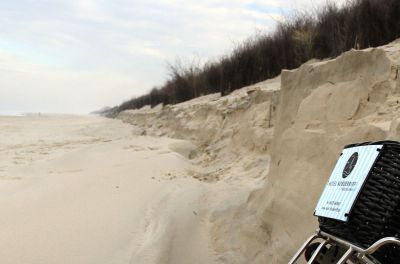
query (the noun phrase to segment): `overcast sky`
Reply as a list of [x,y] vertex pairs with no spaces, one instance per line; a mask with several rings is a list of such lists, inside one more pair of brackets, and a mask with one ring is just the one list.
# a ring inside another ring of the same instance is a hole
[[172,62],[177,58],[200,58],[204,61],[226,54],[238,43],[260,30],[267,31],[273,30],[277,20],[283,19],[283,14],[290,14],[297,9],[307,9],[325,2],[325,0],[219,0],[88,0],[0,0],[0,113],[37,112],[70,113],[86,113],[104,106],[113,106],[134,96],[143,94],[154,86],[161,85],[167,77],[166,62]]

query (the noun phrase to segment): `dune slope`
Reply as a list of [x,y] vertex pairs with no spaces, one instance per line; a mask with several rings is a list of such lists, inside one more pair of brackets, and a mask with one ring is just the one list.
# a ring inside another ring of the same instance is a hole
[[318,226],[313,213],[316,203],[343,146],[353,142],[390,139],[400,140],[399,120],[400,106],[400,40],[384,46],[363,50],[351,50],[332,60],[311,61],[294,70],[282,72],[280,77],[238,90],[223,98],[216,94],[202,97],[177,105],[124,111],[117,118],[140,127],[140,134],[172,137],[189,140],[198,146],[192,157],[192,162],[202,167],[192,176],[213,184],[241,184],[245,182],[252,182],[253,191],[245,190],[246,203],[235,203],[224,210],[211,211],[209,219],[213,248],[220,263],[286,263],[301,244]]

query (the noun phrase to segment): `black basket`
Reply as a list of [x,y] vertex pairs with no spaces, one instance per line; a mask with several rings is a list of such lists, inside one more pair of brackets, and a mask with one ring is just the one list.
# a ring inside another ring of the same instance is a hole
[[[363,248],[367,248],[380,239],[386,237],[395,237],[400,238],[400,143],[393,141],[382,141],[378,142],[367,142],[359,144],[354,144],[346,146],[345,148],[367,145],[383,145],[379,155],[374,165],[370,171],[363,187],[352,209],[348,218],[348,222],[344,222],[330,218],[318,217],[321,230],[353,243]],[[383,264],[391,264],[400,263],[400,247],[391,245],[386,245],[379,250],[373,255]]]

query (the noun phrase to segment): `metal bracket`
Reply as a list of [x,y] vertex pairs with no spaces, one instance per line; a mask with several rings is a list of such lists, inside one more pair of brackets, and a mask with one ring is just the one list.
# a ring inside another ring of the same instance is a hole
[[355,263],[364,264],[379,264],[379,262],[370,255],[375,252],[381,247],[387,244],[391,244],[400,245],[400,240],[394,237],[389,237],[383,238],[377,241],[367,249],[364,249],[344,240],[329,234],[318,229],[315,234],[308,238],[305,242],[288,263],[289,264],[296,264],[298,260],[303,254],[306,250],[309,245],[314,241],[318,239],[322,241],[315,251],[313,253],[307,264],[313,264],[317,259],[320,254],[322,249],[328,245],[335,246],[339,246],[345,250],[345,253],[337,260],[336,264],[346,264],[346,261],[350,260]]

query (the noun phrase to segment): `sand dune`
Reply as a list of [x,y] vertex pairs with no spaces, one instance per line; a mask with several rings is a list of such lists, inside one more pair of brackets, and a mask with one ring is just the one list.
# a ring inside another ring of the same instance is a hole
[[223,98],[216,94],[201,97],[178,105],[124,111],[117,118],[140,127],[142,134],[173,137],[193,141],[198,147],[193,161],[202,167],[193,176],[212,183],[254,185],[242,189],[247,203],[235,202],[224,210],[216,210],[210,218],[211,236],[215,238],[212,245],[220,263],[272,263],[282,264],[287,262],[302,243],[318,226],[316,219],[313,215],[315,206],[340,151],[344,145],[356,142],[390,139],[400,140],[399,118],[400,110],[400,40],[384,46],[362,50],[351,50],[334,59],[322,61],[313,60],[292,71],[283,71],[280,77],[238,90]]

